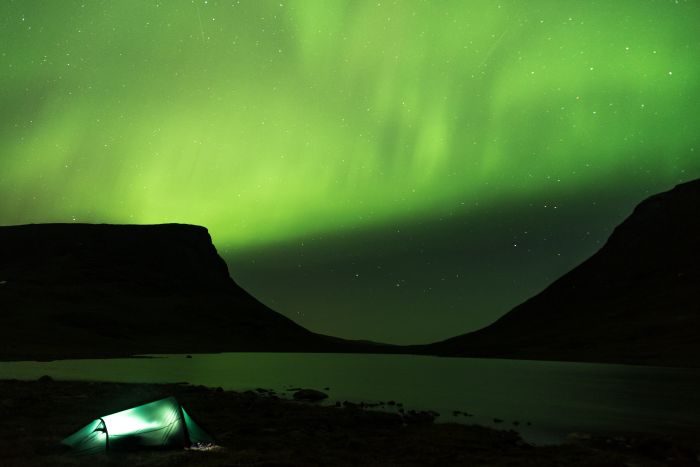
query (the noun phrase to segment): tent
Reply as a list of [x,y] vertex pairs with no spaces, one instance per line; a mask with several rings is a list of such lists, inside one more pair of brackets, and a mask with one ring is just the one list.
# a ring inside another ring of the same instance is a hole
[[203,429],[199,427],[173,396],[101,417],[64,439],[62,443],[78,453],[90,454],[114,450],[124,450],[142,448],[188,447],[198,443],[214,443],[214,441]]

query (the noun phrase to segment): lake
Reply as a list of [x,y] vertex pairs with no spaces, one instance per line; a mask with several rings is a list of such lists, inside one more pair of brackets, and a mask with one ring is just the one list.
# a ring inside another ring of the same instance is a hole
[[[289,387],[329,388],[330,404],[340,400],[375,402],[392,400],[403,403],[406,409],[435,410],[441,414],[438,420],[480,424],[500,429],[517,429],[527,441],[540,444],[561,442],[572,432],[606,433],[638,431],[673,432],[696,429],[700,412],[700,369],[663,368],[622,365],[487,359],[449,358],[401,355],[264,353],[227,353],[186,356],[172,355],[144,358],[39,362],[0,362],[0,378],[35,379],[47,373],[55,379],[161,383],[184,382],[233,390],[269,388],[282,392]],[[474,416],[452,415],[454,410],[469,412]]]

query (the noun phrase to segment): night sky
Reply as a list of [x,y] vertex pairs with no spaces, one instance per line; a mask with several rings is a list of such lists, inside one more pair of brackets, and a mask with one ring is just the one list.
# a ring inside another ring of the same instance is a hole
[[646,196],[700,176],[700,2],[679,0],[530,1],[198,0],[40,1],[2,0],[0,14],[0,225],[36,222],[191,223],[208,227],[234,278],[266,304],[316,332],[399,343],[420,343],[450,337],[488,324],[596,251],[614,228]]

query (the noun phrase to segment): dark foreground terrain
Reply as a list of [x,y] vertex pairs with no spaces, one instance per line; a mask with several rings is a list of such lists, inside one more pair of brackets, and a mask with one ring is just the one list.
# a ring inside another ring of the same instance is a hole
[[[58,382],[47,379],[29,382],[0,380],[0,463],[3,467],[48,466],[247,466],[448,466],[453,465],[488,466],[698,466],[698,446],[689,433],[687,439],[630,435],[594,439],[578,436],[576,443],[559,446],[533,447],[522,441],[516,433],[458,424],[434,424],[430,422],[405,420],[398,415],[351,408],[322,407],[311,404],[281,399],[269,392],[229,392],[185,385],[134,385],[110,383]],[[205,451],[180,450],[105,454],[94,456],[76,457],[60,449],[59,440],[98,417],[168,395],[174,395],[209,433],[215,437],[221,448]]]

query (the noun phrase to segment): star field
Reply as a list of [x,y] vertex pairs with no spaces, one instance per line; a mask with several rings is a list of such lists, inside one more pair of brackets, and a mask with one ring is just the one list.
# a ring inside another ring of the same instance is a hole
[[0,224],[39,222],[189,223],[207,226],[236,279],[267,304],[316,331],[348,337],[400,342],[434,341],[487,324],[598,249],[613,227],[645,196],[699,176],[700,43],[696,39],[700,7],[695,1],[640,0],[563,2],[557,1],[391,1],[297,0],[61,1],[5,0],[0,11]]

